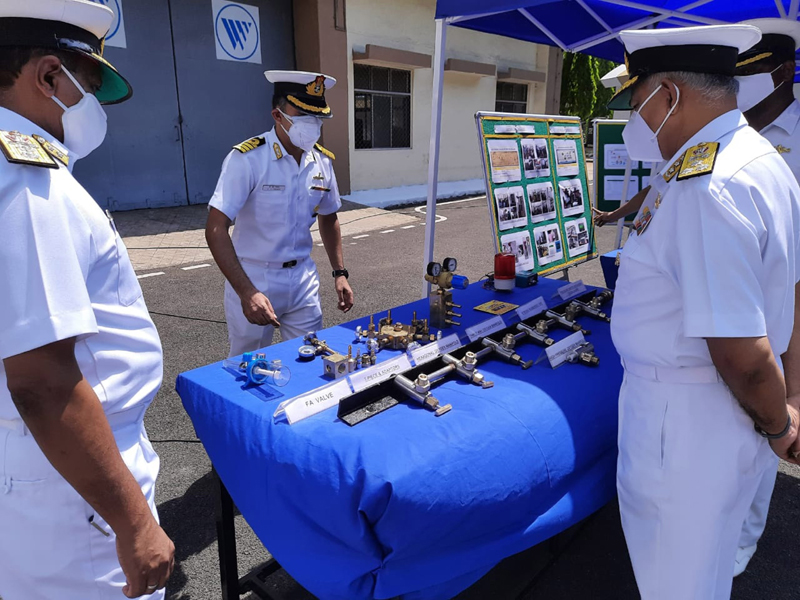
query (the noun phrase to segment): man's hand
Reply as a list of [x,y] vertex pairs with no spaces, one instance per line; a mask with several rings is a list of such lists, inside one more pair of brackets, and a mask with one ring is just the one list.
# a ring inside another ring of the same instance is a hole
[[776,455],[782,459],[796,464],[800,464],[800,462],[795,454],[796,450],[795,447],[798,443],[798,433],[800,426],[800,412],[793,406],[787,403],[787,408],[791,422],[789,430],[786,435],[778,439],[773,440],[769,440],[771,446]]
[[173,543],[150,514],[143,527],[131,532],[130,538],[123,538],[117,535],[116,545],[121,568],[126,577],[126,584],[123,588],[123,594],[129,598],[137,598],[141,596],[151,594],[157,590],[163,589],[173,570],[175,548]]
[[593,213],[593,221],[596,226],[601,227],[604,225],[613,221],[611,217],[612,213],[608,212],[601,211],[594,207],[590,207]]
[[241,302],[243,313],[249,322],[258,325],[265,326],[272,325],[276,327],[280,327],[276,314],[268,298],[261,292],[256,291],[242,296]]
[[354,303],[354,295],[351,289],[348,281],[346,277],[340,276],[335,279],[335,286],[338,297],[338,309],[345,313],[351,309]]

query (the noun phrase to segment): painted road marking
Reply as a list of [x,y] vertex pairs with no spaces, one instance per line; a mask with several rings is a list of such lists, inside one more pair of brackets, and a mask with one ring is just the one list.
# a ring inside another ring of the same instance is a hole
[[154,272],[156,273],[151,273],[140,275],[137,276],[137,279],[141,279],[146,278],[164,275],[166,274],[163,272]]
[[207,264],[194,265],[192,266],[182,267],[182,270],[186,271],[203,268],[209,267],[212,265],[205,263]]
[[410,229],[415,227],[415,225],[410,225],[402,227],[402,229]]
[[384,234],[391,233],[395,231],[394,229],[390,229],[388,230],[382,231],[379,233]]
[[357,240],[355,239],[360,239],[369,237],[369,235],[367,234],[362,235],[355,236],[351,239]]

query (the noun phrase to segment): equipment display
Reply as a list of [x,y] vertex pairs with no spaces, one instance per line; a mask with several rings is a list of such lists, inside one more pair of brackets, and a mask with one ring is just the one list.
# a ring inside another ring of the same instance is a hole
[[[457,350],[450,351],[427,363],[396,374],[390,379],[342,399],[339,403],[338,417],[351,427],[398,404],[400,400],[409,400],[440,416],[452,410],[450,403],[442,406],[433,394],[432,386],[452,375],[458,376],[484,389],[494,387],[477,368],[478,364],[495,357],[527,370],[533,366],[534,361],[523,358],[517,351],[518,344],[528,341],[539,346],[550,347],[556,342],[547,334],[552,329],[561,328],[573,333],[581,331],[586,335],[590,334],[576,320],[579,315],[605,320],[607,316],[598,309],[614,296],[611,291],[591,292],[542,312],[501,330],[473,341]],[[565,360],[570,363],[596,367],[600,362],[591,343],[585,342],[572,350]]]
[[248,380],[248,384],[257,386],[266,383],[276,387],[282,387],[288,384],[291,378],[291,373],[288,367],[283,366],[280,360],[276,360],[268,361],[264,353],[253,353],[249,352],[243,354],[241,360],[231,359],[227,359],[223,361],[223,366],[240,372],[245,374]]
[[454,274],[457,267],[457,262],[455,258],[446,258],[442,264],[434,262],[428,264],[425,280],[439,287],[431,292],[429,296],[430,318],[431,325],[439,329],[446,329],[453,325],[459,326],[461,322],[453,321],[451,317],[460,318],[462,315],[453,311],[452,308],[462,308],[453,302],[452,288],[464,290],[470,285],[467,277]]
[[[490,216],[494,235],[495,252],[514,255],[517,275],[524,272],[545,274],[597,257],[597,252],[590,203],[581,122],[578,117],[478,112],[476,118]],[[495,289],[501,289],[495,276]]]
[[393,321],[390,309],[386,317],[381,318],[376,329],[374,321],[374,315],[370,316],[370,322],[368,327],[365,331],[361,326],[357,327],[355,333],[355,341],[360,342],[366,340],[369,348],[370,342],[374,340],[375,352],[384,348],[396,350],[406,350],[414,343],[435,341],[435,336],[430,333],[427,319],[417,319],[417,314],[415,310],[410,324],[405,324]]

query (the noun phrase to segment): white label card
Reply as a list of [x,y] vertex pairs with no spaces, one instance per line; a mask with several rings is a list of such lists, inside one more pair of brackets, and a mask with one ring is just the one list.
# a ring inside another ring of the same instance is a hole
[[557,290],[556,295],[565,301],[585,293],[588,291],[581,279],[580,281],[573,282],[563,286]]
[[569,353],[579,346],[585,343],[585,339],[582,332],[575,332],[575,333],[545,349],[546,354],[552,368],[556,368],[564,363]]
[[417,366],[424,364],[439,357],[440,356],[460,347],[461,343],[458,334],[452,334],[448,336],[429,344],[415,349],[410,352],[411,358]]
[[[336,382],[295,398],[281,405],[289,423],[292,424],[337,405],[344,398],[351,394],[349,386],[346,379],[342,379]],[[280,408],[276,415],[280,413]]]
[[374,385],[387,380],[392,376],[411,369],[411,365],[407,355],[404,354],[396,358],[376,365],[353,374],[348,377],[351,386],[356,393]]
[[472,327],[466,329],[466,333],[471,342],[477,340],[506,327],[505,323],[501,316],[497,315]]
[[523,305],[516,309],[517,314],[522,321],[530,317],[547,310],[547,304],[541,296]]

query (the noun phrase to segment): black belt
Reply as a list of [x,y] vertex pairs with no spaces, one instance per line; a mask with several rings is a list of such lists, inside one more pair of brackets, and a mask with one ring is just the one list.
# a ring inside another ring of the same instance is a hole
[[298,261],[296,260],[291,260],[293,261],[284,262],[282,266],[282,268],[291,268],[295,267],[298,263]]

